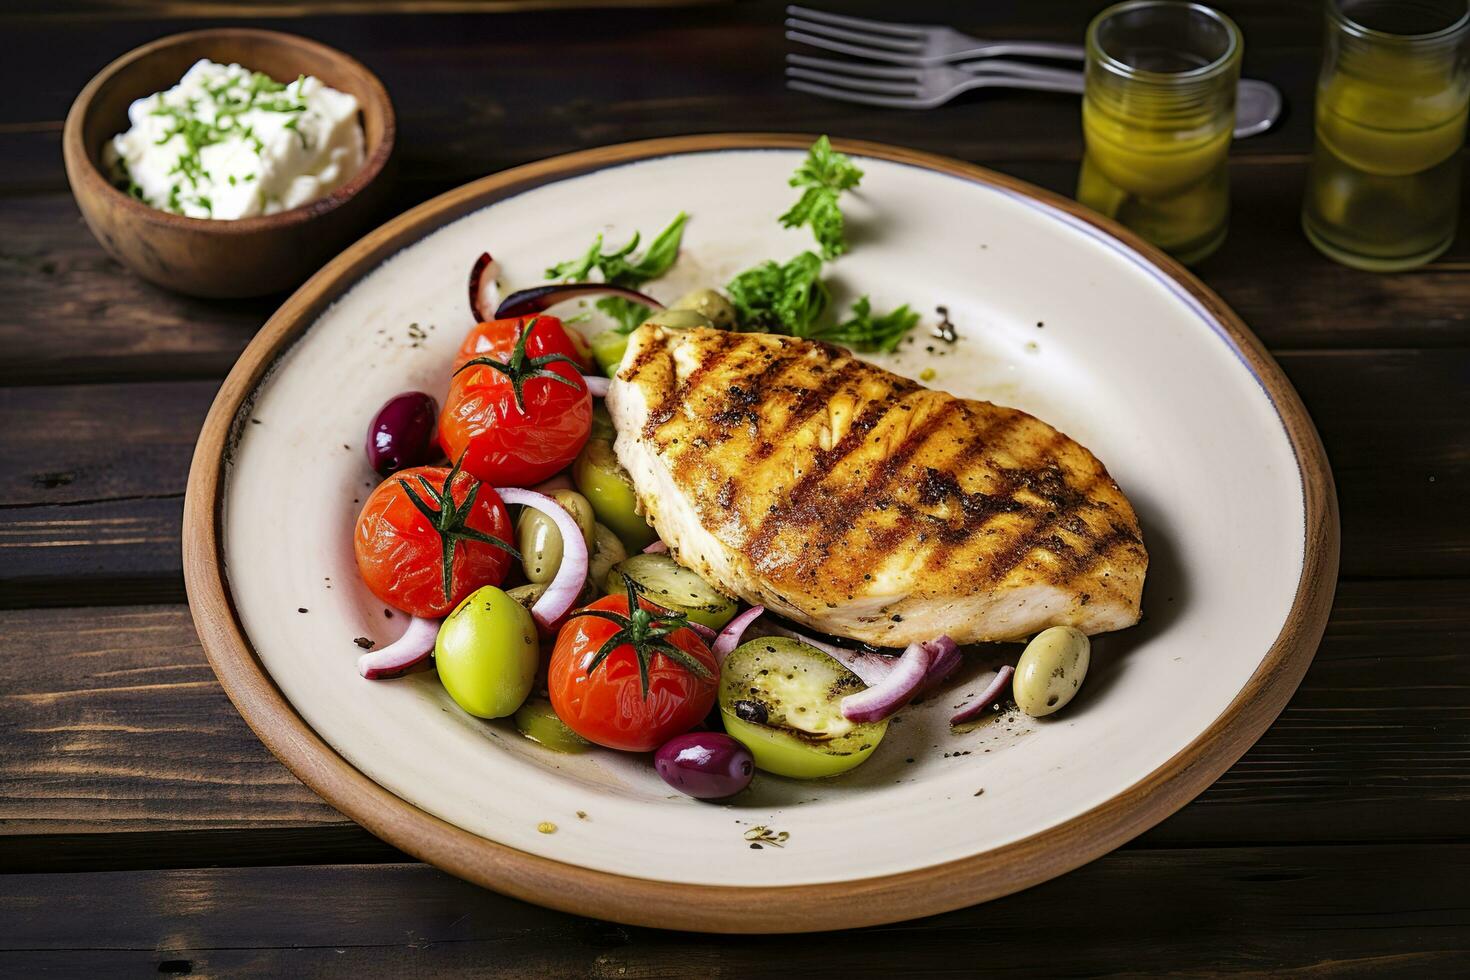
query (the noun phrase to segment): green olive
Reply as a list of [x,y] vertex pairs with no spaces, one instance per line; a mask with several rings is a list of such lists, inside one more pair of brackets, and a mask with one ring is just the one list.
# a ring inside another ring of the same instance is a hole
[[525,700],[531,690],[540,660],[536,626],[528,610],[504,591],[488,585],[467,596],[442,624],[435,643],[435,661],[439,678],[450,695],[469,714],[483,718],[500,718],[512,714]]
[[626,351],[628,343],[628,335],[609,329],[595,335],[589,342],[594,359],[605,375],[612,377],[616,372]]
[[554,751],[573,754],[587,752],[592,744],[572,730],[557,716],[549,701],[540,697],[528,699],[514,714],[514,723],[522,735]]
[[686,329],[699,327],[708,328],[713,326],[711,319],[702,313],[689,309],[669,308],[652,314],[644,322],[673,329]]
[[1072,626],[1057,626],[1046,629],[1031,640],[1020,657],[1012,683],[1013,696],[1018,706],[1029,715],[1037,717],[1048,715],[1062,708],[1072,700],[1085,678],[1090,663],[1090,641],[1087,635]]
[[[533,584],[551,582],[560,566],[563,553],[563,543],[561,534],[552,518],[540,511],[526,506],[517,521],[517,545],[522,555],[522,563],[527,579]],[[570,514],[582,530],[584,540],[590,550],[594,542],[594,514],[590,503],[582,494],[566,489],[556,489],[548,494]]]
[[578,489],[590,503],[597,520],[611,528],[629,551],[640,551],[658,537],[638,513],[636,496],[631,479],[616,458],[611,443],[600,439],[589,439],[574,463],[573,477]]
[[599,594],[602,594],[602,588],[612,567],[627,558],[627,552],[622,543],[612,530],[598,521],[595,525],[595,542],[589,560],[589,581],[595,585]]
[[509,596],[528,610],[541,598],[550,583],[543,583],[525,584],[506,590]]
[[728,299],[717,290],[708,288],[694,290],[684,295],[671,306],[669,310],[692,310],[705,316],[714,327],[726,330],[733,329],[736,324],[736,311]]

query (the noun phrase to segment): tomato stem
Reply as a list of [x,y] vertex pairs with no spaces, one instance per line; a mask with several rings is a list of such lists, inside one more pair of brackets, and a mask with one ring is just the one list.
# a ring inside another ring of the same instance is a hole
[[586,609],[574,613],[572,618],[583,616],[605,619],[620,628],[605,641],[596,653],[584,661],[583,668],[589,676],[616,650],[625,645],[633,647],[638,666],[643,695],[646,700],[650,692],[650,663],[654,654],[662,654],[696,676],[705,679],[713,677],[711,671],[701,662],[669,641],[666,637],[689,626],[686,615],[658,607],[656,613],[642,606],[637,587],[631,577],[624,576],[629,613],[625,616],[609,610]]
[[468,526],[467,522],[472,513],[476,498],[483,484],[472,477],[467,493],[462,503],[456,505],[453,499],[452,485],[460,473],[463,460],[463,453],[453,466],[444,482],[442,490],[437,490],[422,474],[416,477],[428,498],[438,505],[436,510],[404,479],[398,481],[410,501],[429,522],[431,527],[439,536],[441,544],[442,582],[445,602],[452,602],[452,581],[455,550],[460,541],[468,540],[499,547],[518,561],[522,557],[518,550],[499,538]]
[[455,376],[473,366],[486,366],[504,375],[511,383],[517,408],[522,415],[526,414],[524,403],[524,383],[535,378],[542,378],[569,386],[580,391],[585,389],[585,384],[569,379],[547,367],[551,364],[560,362],[572,365],[577,371],[580,379],[581,366],[573,359],[563,354],[549,354],[530,358],[526,354],[526,346],[530,334],[541,317],[535,316],[526,325],[520,335],[508,361],[504,362],[485,356],[472,358],[454,372]]

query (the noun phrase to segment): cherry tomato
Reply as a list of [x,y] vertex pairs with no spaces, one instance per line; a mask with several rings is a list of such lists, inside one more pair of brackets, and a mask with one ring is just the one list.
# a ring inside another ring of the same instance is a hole
[[534,342],[540,345],[538,353],[559,353],[572,357],[584,372],[590,371],[593,363],[590,346],[578,331],[566,328],[559,318],[547,315],[540,315],[480,322],[468,332],[455,358],[453,368],[457,370],[471,359],[486,356],[505,362],[511,356],[524,325],[533,318],[539,321],[534,332]]
[[[358,519],[353,545],[359,572],[371,592],[385,603],[423,618],[441,618],[477,588],[502,583],[515,556],[508,550],[513,533],[506,507],[493,488],[454,468],[429,466],[406,469],[388,478],[370,494]],[[447,589],[444,574],[447,551],[451,572]],[[474,504],[464,508],[473,490]],[[498,545],[484,539],[488,536],[502,543]]]
[[[690,730],[705,719],[716,699],[719,669],[713,654],[694,631],[681,627],[659,639],[636,638],[636,633],[677,623],[666,610],[643,599],[639,601],[643,616],[628,617],[629,601],[625,595],[605,596],[584,609],[614,614],[631,627],[636,639],[616,647],[599,663],[589,664],[606,642],[627,627],[604,618],[575,613],[559,633],[548,671],[548,686],[551,704],[562,721],[580,736],[606,747],[628,751],[652,751],[674,736]],[[640,658],[646,664],[648,681],[645,689],[640,673]]]
[[456,371],[439,422],[440,442],[450,459],[459,460],[467,474],[496,485],[533,486],[570,465],[589,438],[592,418],[592,402],[560,322],[553,317],[530,317],[522,330],[515,321],[496,321],[519,332],[509,353],[501,355],[494,345],[503,341],[499,328],[485,334],[493,346],[490,352],[477,354]]

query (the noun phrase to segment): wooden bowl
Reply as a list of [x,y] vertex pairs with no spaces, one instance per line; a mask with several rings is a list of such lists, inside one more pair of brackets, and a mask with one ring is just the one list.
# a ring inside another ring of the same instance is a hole
[[[79,93],[66,118],[63,139],[66,174],[84,219],[106,251],[145,279],[177,292],[215,298],[254,296],[285,290],[302,282],[370,223],[388,188],[387,172],[394,144],[396,122],[390,98],[379,80],[357,60],[310,39],[267,30],[222,28],[173,35],[135,49],[109,64]],[[365,137],[366,158],[360,172],[332,193],[302,206],[270,215],[231,220],[196,219],[151,208],[112,184],[102,164],[102,151],[110,137],[129,129],[128,108],[135,100],[172,87],[200,58],[237,64],[287,81],[305,73],[358,98]]]

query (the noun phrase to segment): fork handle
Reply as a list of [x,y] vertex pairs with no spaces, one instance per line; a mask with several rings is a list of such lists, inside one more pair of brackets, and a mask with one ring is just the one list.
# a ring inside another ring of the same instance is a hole
[[973,49],[951,55],[950,60],[973,57],[981,58],[990,57],[1015,56],[1045,58],[1064,60],[1081,61],[1085,59],[1085,49],[1078,45],[1045,42],[1007,41],[987,41]]
[[957,91],[965,91],[978,88],[1005,88],[1032,91],[1045,91],[1081,94],[1084,88],[1080,74],[1075,80],[1024,78],[1008,74],[992,74],[978,73],[964,83]]

